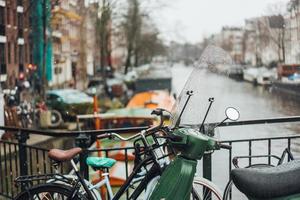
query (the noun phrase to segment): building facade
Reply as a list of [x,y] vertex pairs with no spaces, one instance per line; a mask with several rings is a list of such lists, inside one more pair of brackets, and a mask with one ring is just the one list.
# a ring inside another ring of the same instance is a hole
[[242,63],[244,59],[243,50],[243,38],[244,30],[240,27],[223,27],[220,35],[221,39],[221,46],[224,50],[228,51],[235,62],[235,63],[240,64]]
[[30,33],[29,24],[29,14],[26,9],[29,5],[29,0],[0,0],[0,79],[2,87],[14,87],[18,78],[21,72],[25,72],[26,68],[30,62],[30,48],[29,37]]
[[283,41],[283,28],[282,30],[283,24],[283,20],[282,16],[265,16],[261,17],[247,19],[245,20],[244,37],[244,59],[245,63],[255,66],[268,65],[274,62],[280,62],[283,58],[281,44]]
[[286,63],[289,64],[299,64],[300,62],[300,6],[298,1],[290,1],[289,6],[289,12],[286,14],[285,19],[285,28],[286,32],[285,37]]
[[[85,81],[87,74],[93,75],[94,69],[95,22],[93,17],[89,11],[92,7],[79,0],[71,0],[67,1],[61,1],[54,5],[52,9],[51,27],[52,31],[53,59],[53,79],[48,83],[54,87],[63,87],[67,85],[76,87],[80,80],[82,83]],[[78,87],[82,88],[82,84],[80,86],[80,83]]]

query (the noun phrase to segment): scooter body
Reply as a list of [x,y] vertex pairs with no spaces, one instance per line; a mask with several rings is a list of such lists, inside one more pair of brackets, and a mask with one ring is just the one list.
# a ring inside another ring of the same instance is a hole
[[191,190],[195,172],[196,172],[197,160],[189,160],[182,157],[178,156],[165,170],[160,179],[150,198],[152,200],[162,199],[169,200],[167,199],[180,200],[190,200],[190,192]]
[[196,172],[197,161],[203,157],[205,151],[210,150],[214,148],[216,142],[211,138],[205,135],[204,135],[193,129],[183,128],[175,131],[174,134],[182,137],[182,140],[179,142],[173,142],[173,147],[181,152],[181,154],[176,156],[175,158],[168,166],[164,171],[149,200],[156,200],[160,199],[169,200],[189,200],[190,198],[194,176]]

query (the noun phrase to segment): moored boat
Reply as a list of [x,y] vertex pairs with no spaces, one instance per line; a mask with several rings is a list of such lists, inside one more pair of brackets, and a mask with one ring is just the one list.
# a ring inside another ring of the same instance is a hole
[[129,102],[126,107],[129,108],[148,108],[153,109],[158,108],[162,108],[170,111],[175,101],[174,97],[167,91],[163,90],[153,90],[155,91],[150,91],[138,93],[133,96]]
[[258,69],[256,68],[249,68],[244,70],[243,71],[243,79],[246,81],[253,83],[257,83],[257,81]]
[[298,74],[293,74],[288,77],[284,77],[280,80],[274,81],[272,85],[272,88],[278,91],[282,92],[296,96],[300,96],[300,75]]

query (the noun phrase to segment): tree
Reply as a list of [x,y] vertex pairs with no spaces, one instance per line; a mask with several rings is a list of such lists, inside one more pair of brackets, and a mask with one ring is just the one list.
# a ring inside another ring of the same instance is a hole
[[[87,61],[86,42],[86,26],[87,20],[88,8],[85,7],[84,1],[78,1],[79,11],[81,18],[79,28],[80,35],[79,42],[79,64],[80,68],[78,70],[78,74],[74,73],[77,75],[78,75],[78,79],[83,81],[84,82],[86,81],[86,77],[87,71],[86,67],[87,65]],[[75,86],[76,88],[76,84],[75,82]]]
[[[286,30],[285,27],[285,21],[283,16],[285,15],[286,11],[286,3],[284,2],[276,2],[278,3],[269,4],[268,8],[267,6],[267,11],[268,15],[267,20],[268,23],[266,27],[267,27],[269,36],[271,41],[275,42],[274,43],[277,47],[277,51],[279,62],[285,62],[285,42],[284,42]],[[292,0],[295,1],[300,1],[298,0]]]
[[257,23],[257,31],[260,44],[261,48],[267,45],[273,44],[275,45],[277,49],[278,61],[281,62],[285,62],[285,45],[284,41],[285,37],[285,24],[284,19],[282,15],[272,15],[274,16],[261,17]]
[[105,68],[108,66],[112,67],[111,58],[111,46],[110,42],[111,34],[111,23],[112,17],[111,19],[112,11],[112,3],[107,0],[103,0],[99,2],[98,9],[97,9],[100,16],[96,16],[97,20],[96,21],[96,28],[97,42],[99,46],[100,54],[100,61],[101,73],[104,78],[106,77],[106,72]]
[[136,59],[135,65],[136,63],[137,65],[138,53],[137,47],[138,41],[139,41],[141,36],[142,16],[140,10],[140,5],[138,1],[139,0],[129,0],[128,5],[128,11],[124,18],[125,18],[123,25],[122,24],[126,40],[126,44],[127,54],[125,64],[125,69],[124,73],[127,74],[128,70],[128,68],[132,65],[131,60],[134,53],[135,53]]
[[139,66],[137,65],[142,64],[150,63],[155,56],[160,55],[164,55],[166,52],[165,46],[164,46],[162,41],[159,39],[158,34],[160,33],[156,32],[149,32],[141,34],[140,40],[136,48],[137,54],[135,54],[135,62],[136,60],[135,66]]

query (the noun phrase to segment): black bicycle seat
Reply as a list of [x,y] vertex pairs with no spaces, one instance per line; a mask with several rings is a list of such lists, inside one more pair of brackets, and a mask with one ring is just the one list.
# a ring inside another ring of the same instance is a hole
[[265,168],[239,168],[231,170],[231,177],[236,187],[242,192],[249,198],[262,199],[269,199],[279,197],[287,196],[300,193],[300,161],[292,161],[275,167]]

